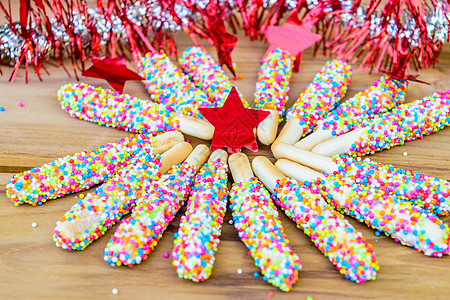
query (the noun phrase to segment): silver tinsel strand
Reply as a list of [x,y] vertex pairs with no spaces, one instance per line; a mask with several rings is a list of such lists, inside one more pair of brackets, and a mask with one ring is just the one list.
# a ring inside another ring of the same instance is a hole
[[[127,8],[127,17],[138,26],[145,25],[150,25],[154,28],[161,28],[168,31],[176,31],[181,29],[179,25],[175,23],[171,14],[162,10],[157,1],[148,0],[144,5],[138,1]],[[436,6],[426,7],[426,14],[427,30],[430,42],[437,44],[446,42],[449,34],[448,9],[446,2],[439,2]],[[87,10],[89,20],[94,20],[94,26],[100,37],[101,44],[105,45],[111,32],[115,34],[118,43],[124,44],[128,43],[124,27],[120,19],[113,15],[109,21],[93,7]],[[0,60],[5,64],[15,65],[20,58],[22,53],[23,39],[12,31],[8,24],[2,24],[0,28]],[[407,37],[412,48],[419,46],[419,31],[413,18],[405,13],[402,17],[400,28],[393,19],[390,18],[387,30],[391,37]],[[339,21],[341,25],[345,26],[356,17],[353,27],[359,27],[367,18],[366,9],[360,6],[354,14],[351,10],[352,6],[352,0],[341,0],[342,9],[349,11],[339,15]],[[91,37],[89,29],[85,25],[86,17],[77,11],[73,11],[74,32],[80,35],[83,47],[89,47],[91,43]],[[56,40],[61,43],[63,49],[70,49],[69,35],[62,24],[58,23],[55,19],[50,19],[51,25]],[[196,15],[187,8],[181,5],[175,5],[175,12],[185,25],[188,19],[195,21]],[[371,17],[370,33],[372,37],[381,30],[382,21],[379,10]],[[48,42],[42,34],[35,32],[32,39],[39,47],[39,56],[49,47]],[[297,0],[286,1],[286,9],[291,10],[297,6]],[[191,0],[201,8],[205,8],[209,0]],[[307,0],[307,4],[310,9],[319,4],[319,0]],[[275,0],[264,0],[263,5],[268,8],[276,2]],[[151,7],[151,14],[149,17],[146,7]],[[229,4],[234,5],[233,0],[228,0]],[[20,26],[16,25],[18,31]]]

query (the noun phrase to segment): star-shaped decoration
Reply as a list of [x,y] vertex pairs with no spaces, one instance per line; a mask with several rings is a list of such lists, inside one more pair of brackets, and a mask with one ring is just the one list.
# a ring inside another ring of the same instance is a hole
[[253,131],[253,129],[269,115],[268,111],[249,109],[244,108],[237,90],[233,86],[223,106],[219,108],[199,108],[200,113],[215,127],[214,134],[211,145],[211,151],[225,147],[227,147],[229,154],[240,152],[242,147],[245,147],[255,152],[259,151]]
[[292,56],[296,57],[293,70],[298,71],[299,65],[301,58],[301,53],[306,49],[313,45],[323,37],[321,35],[311,32],[312,26],[310,22],[302,23],[298,18],[297,12],[293,11],[285,23],[281,26],[272,25],[267,28],[265,32],[265,35],[270,45],[265,55],[278,47],[289,52]]
[[124,88],[125,82],[129,80],[145,80],[140,75],[126,67],[125,58],[121,57],[112,58],[104,57],[99,58],[91,58],[93,65],[82,73],[83,76],[103,79],[107,81],[116,91],[122,93]]

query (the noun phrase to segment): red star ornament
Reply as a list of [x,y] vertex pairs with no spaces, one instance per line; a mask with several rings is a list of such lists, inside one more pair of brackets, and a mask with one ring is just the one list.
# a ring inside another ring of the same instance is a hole
[[200,113],[215,127],[214,134],[211,145],[211,151],[225,147],[227,147],[228,153],[231,154],[240,152],[242,147],[245,147],[255,152],[259,151],[253,131],[253,129],[269,115],[268,111],[249,109],[244,108],[238,93],[234,86],[230,92],[223,106],[219,108],[199,108]]
[[265,32],[265,35],[270,45],[265,55],[278,47],[289,52],[291,55],[296,57],[293,70],[298,71],[302,52],[314,44],[322,38],[321,35],[311,32],[312,25],[308,22],[304,24],[298,20],[298,16],[296,12],[292,12],[287,21],[281,26],[272,25],[268,26]]
[[123,57],[110,58],[106,57],[99,58],[91,58],[93,65],[82,73],[83,76],[103,79],[107,81],[114,89],[120,93],[122,93],[124,88],[125,82],[129,80],[145,80],[140,75],[126,67],[125,60]]

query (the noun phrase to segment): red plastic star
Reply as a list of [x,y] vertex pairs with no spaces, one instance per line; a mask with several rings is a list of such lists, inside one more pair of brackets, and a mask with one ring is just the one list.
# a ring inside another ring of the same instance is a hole
[[249,109],[244,108],[237,90],[233,86],[223,106],[219,108],[199,108],[200,113],[215,127],[214,135],[212,140],[211,151],[225,147],[227,147],[229,154],[240,152],[242,147],[246,147],[257,153],[258,149],[253,129],[269,115],[268,111]]
[[116,91],[122,93],[124,88],[125,82],[128,80],[145,80],[135,72],[127,68],[125,63],[125,59],[122,57],[111,58],[103,57],[101,58],[91,58],[93,65],[82,73],[83,76],[103,79],[107,81]]
[[298,71],[300,61],[302,52],[314,44],[322,38],[321,35],[311,32],[312,25],[309,22],[305,24],[299,21],[297,13],[293,12],[282,26],[276,26],[272,25],[267,28],[265,32],[266,38],[270,44],[266,54],[278,47],[289,52],[291,55],[296,57],[294,66],[294,70]]

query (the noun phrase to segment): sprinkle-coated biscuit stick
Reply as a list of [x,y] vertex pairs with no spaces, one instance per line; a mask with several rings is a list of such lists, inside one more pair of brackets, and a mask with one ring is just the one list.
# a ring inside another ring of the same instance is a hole
[[161,176],[161,179],[152,183],[149,188],[148,192],[139,197],[136,202],[136,206],[133,210],[131,216],[124,220],[119,226],[111,237],[104,251],[104,260],[108,262],[111,266],[118,266],[125,265],[131,267],[144,261],[157,244],[169,223],[174,217],[188,196],[195,174],[206,161],[210,153],[208,147],[204,145],[199,145],[194,150],[187,158],[184,162],[172,167],[167,174]]
[[264,280],[266,280],[283,291],[289,291],[298,278],[298,272],[301,268],[300,259],[292,250],[287,239],[276,208],[272,201],[268,192],[262,184],[253,174],[250,164],[246,155],[242,153],[237,153],[230,156],[229,161],[229,165],[235,182],[233,185],[230,195],[231,208],[235,227],[241,240],[249,249],[249,253],[255,261],[255,265],[260,268]]
[[212,153],[209,160],[195,177],[195,181],[189,198],[185,215],[181,218],[179,230],[174,241],[174,247],[172,252],[173,264],[177,272],[179,277],[189,279],[195,282],[207,280],[211,275],[215,260],[215,255],[220,239],[222,224],[226,210],[228,194],[227,181],[227,173],[228,167],[226,163],[228,156],[225,151],[218,149]]
[[160,175],[166,172],[172,164],[182,161],[193,150],[189,143],[183,142],[177,144],[161,156],[153,154],[150,150],[145,149],[144,153],[134,159],[130,165],[120,171],[93,192],[88,194],[76,204],[58,220],[55,228],[53,238],[57,246],[69,250],[83,250],[92,242],[100,237],[124,215],[128,213],[135,204],[135,201],[146,191],[153,180],[159,179]]

